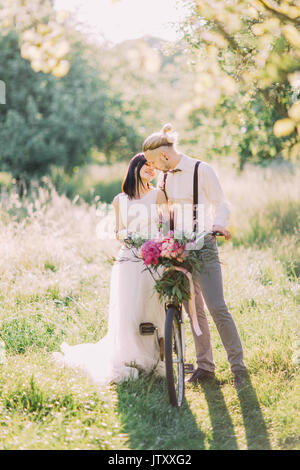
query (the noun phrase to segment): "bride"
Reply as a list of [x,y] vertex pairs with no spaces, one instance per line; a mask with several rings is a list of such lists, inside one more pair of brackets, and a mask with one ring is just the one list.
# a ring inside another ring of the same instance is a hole
[[93,381],[103,386],[113,382],[117,383],[130,378],[137,378],[139,370],[143,369],[147,373],[153,372],[158,375],[165,376],[165,365],[160,359],[159,347],[156,335],[141,335],[139,331],[139,323],[150,322],[157,326],[159,339],[163,337],[165,316],[164,307],[154,289],[154,281],[148,270],[144,270],[144,265],[123,242],[124,237],[129,233],[139,233],[150,238],[158,225],[158,213],[166,208],[166,201],[164,193],[159,189],[154,188],[151,183],[155,175],[153,168],[148,164],[144,154],[140,152],[131,159],[122,187],[122,192],[115,197],[113,202],[116,218],[116,237],[121,241],[122,245],[112,269],[110,291],[108,330],[106,336],[96,343],[81,344],[73,346],[64,343],[60,346],[62,353],[53,353],[54,358],[59,364],[74,367],[79,367],[88,374]]

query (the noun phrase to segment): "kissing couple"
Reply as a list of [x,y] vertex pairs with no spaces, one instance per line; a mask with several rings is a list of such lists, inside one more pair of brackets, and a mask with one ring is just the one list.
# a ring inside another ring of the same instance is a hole
[[[201,207],[202,226],[205,232],[217,231],[224,235],[227,240],[232,236],[227,229],[230,209],[217,176],[213,169],[208,163],[194,159],[182,153],[177,147],[177,134],[170,124],[165,124],[161,130],[148,136],[143,143],[142,152],[134,156],[129,163],[120,194],[116,195],[113,201],[115,212],[115,232],[121,246],[112,270],[111,276],[107,334],[96,343],[88,343],[71,346],[66,343],[61,344],[61,353],[53,353],[54,358],[59,364],[82,368],[96,384],[101,386],[138,378],[140,371],[165,377],[165,367],[155,335],[140,335],[139,324],[146,322],[152,322],[157,328],[159,338],[164,338],[165,309],[154,289],[154,280],[149,271],[144,269],[143,260],[139,262],[124,241],[126,234],[137,231],[151,233],[151,227],[158,225],[161,214],[166,221],[170,216],[168,207],[175,205],[193,204],[193,183],[196,179],[198,194],[198,206]],[[203,268],[194,279],[195,299],[197,318],[202,334],[198,336],[191,325],[195,346],[197,367],[187,382],[197,383],[214,377],[215,369],[209,327],[204,307],[205,303],[214,321],[226,351],[228,360],[237,385],[241,382],[246,373],[246,367],[243,360],[243,349],[235,323],[224,300],[222,274],[216,239],[213,235],[206,235],[203,247],[198,253],[202,258]],[[141,216],[136,216],[136,211],[129,210],[133,205],[135,209],[142,205]],[[188,302],[183,305],[191,320]],[[154,187],[151,183],[157,174],[158,185]]]

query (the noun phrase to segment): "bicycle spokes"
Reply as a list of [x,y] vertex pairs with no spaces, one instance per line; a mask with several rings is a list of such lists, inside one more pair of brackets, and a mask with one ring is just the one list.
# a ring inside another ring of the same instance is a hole
[[167,313],[165,329],[165,350],[166,372],[167,385],[170,401],[173,406],[181,406],[184,398],[184,368],[183,345],[181,331],[181,320],[180,311],[175,307],[173,306],[168,309]]

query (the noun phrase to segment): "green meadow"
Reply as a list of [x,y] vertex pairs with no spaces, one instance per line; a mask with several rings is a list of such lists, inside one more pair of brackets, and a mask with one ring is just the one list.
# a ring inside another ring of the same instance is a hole
[[[214,163],[215,168],[222,179],[224,190],[232,206],[231,230],[234,238],[227,242],[219,241],[219,252],[223,267],[225,298],[238,327],[243,343],[249,378],[244,388],[237,392],[233,385],[233,380],[222,344],[209,314],[217,376],[218,381],[204,385],[187,385],[185,405],[179,410],[169,406],[165,381],[153,375],[99,389],[78,371],[59,367],[51,360],[51,352],[56,351],[63,340],[70,343],[95,342],[106,335],[111,259],[118,248],[118,242],[98,240],[96,227],[110,206],[100,202],[111,197],[96,187],[88,203],[82,198],[69,199],[51,187],[37,190],[21,200],[17,195],[2,193],[0,211],[0,336],[6,345],[7,363],[0,366],[0,449],[7,449],[234,449],[300,449],[299,368],[300,360],[299,305],[300,246],[299,239],[300,188],[299,184],[300,168],[283,165],[265,168],[247,167],[241,175],[228,165]],[[194,346],[188,321],[186,317],[187,360],[195,362]],[[122,177],[118,168],[110,189],[108,174],[105,180],[112,193],[120,191],[115,182]]]

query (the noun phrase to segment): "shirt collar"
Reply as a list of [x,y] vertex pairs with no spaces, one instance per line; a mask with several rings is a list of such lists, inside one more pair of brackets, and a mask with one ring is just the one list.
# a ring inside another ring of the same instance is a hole
[[181,153],[181,158],[177,165],[171,170],[180,169],[178,170],[183,170],[187,167],[188,157],[186,155],[182,154]]

